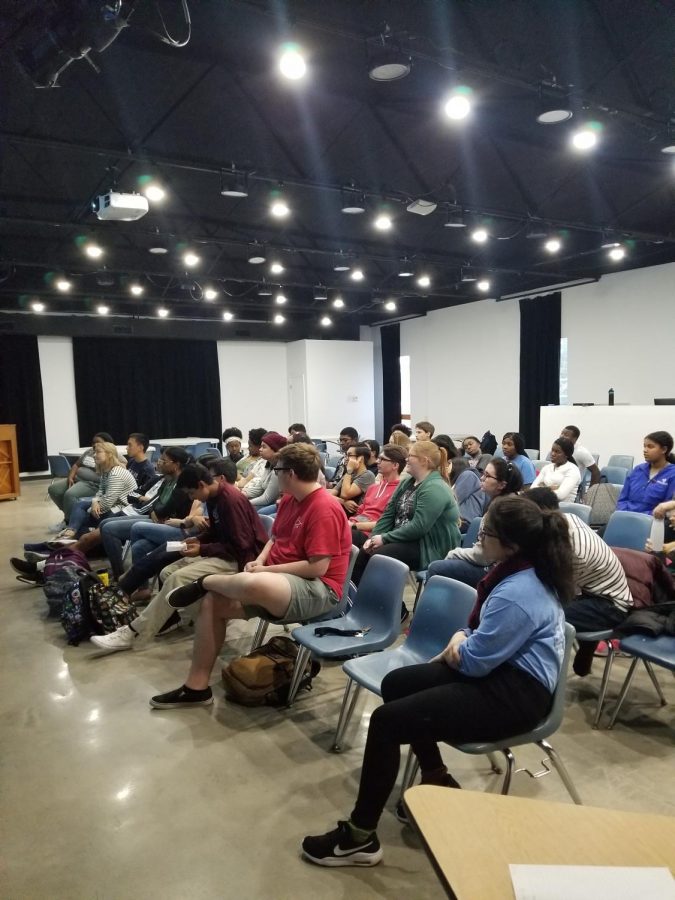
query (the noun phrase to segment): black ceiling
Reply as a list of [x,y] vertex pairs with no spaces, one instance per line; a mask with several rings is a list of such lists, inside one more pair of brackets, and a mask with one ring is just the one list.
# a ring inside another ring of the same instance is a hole
[[[669,3],[652,0],[405,0],[309,0],[281,3],[234,0],[187,0],[192,22],[191,40],[181,49],[162,42],[156,33],[162,30],[154,0],[108,2],[131,14],[128,26],[104,52],[91,56],[100,72],[78,59],[60,75],[57,88],[36,89],[17,59],[56,33],[78,30],[83,0],[5,0],[0,17],[0,154],[0,311],[24,311],[39,297],[50,312],[92,312],[103,299],[115,315],[154,316],[160,304],[175,318],[211,319],[223,338],[234,325],[221,321],[224,309],[234,313],[234,322],[267,323],[275,309],[272,297],[257,295],[261,278],[282,286],[288,301],[283,310],[296,336],[350,336],[357,326],[486,297],[461,276],[488,277],[495,297],[675,259],[673,157],[663,153],[675,95],[675,19]],[[134,192],[142,175],[153,175],[166,189],[168,198],[136,223],[99,222],[89,208],[93,197],[111,187]],[[386,27],[413,64],[411,74],[396,83],[376,83],[368,78],[368,53]],[[568,123],[546,127],[535,122],[539,92],[554,84],[569,95],[576,116]],[[309,71],[303,81],[289,82],[276,73],[278,49],[289,38],[306,49]],[[471,86],[476,105],[470,120],[453,124],[441,115],[443,100],[454,83]],[[599,148],[586,155],[569,149],[570,132],[588,117],[603,125]],[[232,164],[251,173],[247,199],[222,197],[219,172]],[[484,246],[472,243],[468,229],[444,228],[447,212],[460,206],[470,224],[484,223],[492,236]],[[340,188],[353,182],[366,193],[369,210],[359,217],[342,214]],[[158,0],[169,30],[180,39],[186,30],[178,0]],[[269,217],[269,193],[280,183],[293,212],[283,223]],[[340,251],[367,276],[359,285],[332,267]],[[372,228],[378,201],[387,200],[395,225],[385,234]],[[407,203],[419,197],[437,202],[437,210],[426,217],[406,212]],[[414,272],[431,276],[429,289],[397,274],[405,256]],[[600,244],[620,241],[628,251],[622,263],[610,262]],[[106,250],[102,261],[87,260],[80,244],[93,238]],[[563,249],[554,257],[543,251],[543,233],[562,235]],[[267,263],[256,266],[247,262],[251,241],[262,243]],[[201,264],[186,274],[181,252],[188,247],[200,255]],[[54,275],[65,274],[74,285],[67,296],[54,290]],[[130,280],[146,287],[141,298],[128,295]],[[161,243],[170,250],[165,256],[151,255],[147,249]],[[210,304],[201,294],[208,285],[220,291]],[[313,299],[316,285],[328,288],[328,300]],[[272,259],[284,263],[283,275],[268,272]],[[346,301],[343,311],[331,307],[338,292]],[[329,330],[318,323],[325,312],[334,320]],[[389,298],[397,300],[396,313],[383,308]],[[104,0],[89,0],[89,10],[100,10]],[[283,337],[283,327],[271,327],[268,336]]]

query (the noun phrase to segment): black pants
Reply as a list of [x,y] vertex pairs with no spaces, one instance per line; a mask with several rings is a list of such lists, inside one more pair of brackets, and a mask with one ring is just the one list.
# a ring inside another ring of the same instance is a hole
[[410,569],[415,570],[419,569],[420,563],[419,542],[395,542],[384,544],[371,554],[361,549],[357,557],[354,568],[352,577],[352,581],[358,586],[364,571],[372,555],[382,555],[392,557],[405,563]]
[[129,596],[151,578],[160,573],[164,568],[182,557],[181,552],[167,552],[164,544],[143,557],[121,576],[118,583],[124,592]]
[[369,830],[375,829],[396,780],[400,764],[400,745],[410,743],[419,761],[423,774],[443,766],[437,741],[456,743],[501,739],[530,730],[548,713],[553,697],[542,683],[522,670],[504,663],[483,678],[468,678],[441,662],[404,667],[389,673],[382,682],[383,704],[371,716],[357,799],[351,818],[356,827]]

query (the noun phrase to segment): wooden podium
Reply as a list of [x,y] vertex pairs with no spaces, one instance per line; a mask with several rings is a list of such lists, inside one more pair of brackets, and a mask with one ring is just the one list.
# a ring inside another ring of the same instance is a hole
[[16,437],[16,426],[12,424],[0,424],[0,500],[16,500],[20,494],[19,468]]

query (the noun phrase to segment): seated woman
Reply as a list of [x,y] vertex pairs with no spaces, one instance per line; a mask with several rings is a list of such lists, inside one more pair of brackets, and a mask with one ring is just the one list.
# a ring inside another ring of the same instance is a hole
[[112,436],[104,432],[99,432],[93,436],[91,448],[85,450],[79,458],[73,463],[67,477],[53,480],[47,489],[50,498],[64,514],[64,522],[67,524],[74,505],[78,499],[90,498],[95,495],[100,483],[100,477],[96,470],[96,464],[94,458],[95,445],[102,442],[114,443]]
[[352,530],[352,544],[361,548],[368,538],[400,482],[401,474],[406,466],[407,454],[398,446],[391,444],[385,444],[378,456],[377,466],[378,470],[378,480],[366,490],[364,499],[360,507],[355,504],[349,519]]
[[402,431],[398,429],[394,429],[390,435],[388,443],[398,446],[407,451],[412,445],[411,438]]
[[446,434],[437,434],[433,439],[434,443],[446,450],[448,460],[452,460],[459,456],[460,453],[451,437]]
[[481,449],[480,440],[475,436],[467,436],[462,443],[462,448],[471,468],[476,468],[481,474],[492,458],[492,454],[483,453]]
[[[432,562],[428,569],[428,576],[441,575],[458,580],[475,587],[487,571],[488,564],[480,540],[470,548],[459,547],[450,551],[445,559]],[[512,464],[503,459],[494,457],[481,477],[482,490],[486,496],[486,504],[484,508],[484,515],[493,500],[498,497],[518,493],[522,488],[522,478],[518,469]]]
[[536,476],[536,471],[534,465],[525,452],[524,439],[520,433],[514,432],[507,432],[502,439],[502,450],[504,458],[509,462],[513,463],[520,471],[523,481],[523,487],[527,488],[532,484]]
[[675,457],[672,452],[673,448],[673,437],[664,430],[648,434],[643,440],[643,453],[645,462],[634,467],[627,477],[617,502],[617,510],[626,510],[649,514],[661,519],[667,513],[669,504],[675,493]]
[[472,519],[482,515],[487,501],[487,496],[482,490],[481,478],[476,469],[470,468],[469,462],[464,457],[457,457],[451,461],[450,483],[454,491],[459,506],[460,516],[460,529],[462,533],[466,532]]
[[581,474],[578,466],[574,459],[574,444],[563,436],[552,443],[550,454],[550,463],[544,465],[532,484],[531,487],[547,487],[551,488],[560,502],[574,502],[576,497],[581,479]]
[[70,539],[80,537],[90,526],[98,527],[103,520],[114,515],[128,505],[127,497],[130,492],[136,489],[136,482],[132,474],[128,472],[124,463],[119,459],[116,446],[108,442],[95,444],[94,456],[96,463],[96,469],[100,476],[100,485],[93,499],[87,498],[77,501],[71,513],[67,528],[60,532],[56,539]]
[[487,560],[496,564],[481,585],[478,593],[479,611],[473,611],[468,627],[455,632],[444,651],[428,663],[403,667],[389,673],[381,684],[383,702],[371,716],[356,803],[349,819],[327,834],[305,837],[302,846],[304,857],[323,866],[353,865],[372,866],[381,861],[383,853],[375,830],[399,771],[401,745],[410,744],[420,763],[422,783],[459,788],[442,761],[437,742],[458,743],[499,740],[531,730],[548,713],[561,670],[565,644],[563,604],[573,596],[572,558],[566,522],[559,513],[541,509],[518,496],[497,499],[486,514],[483,541]]
[[357,557],[352,578],[358,584],[371,555],[376,554],[391,556],[402,561],[412,569],[425,569],[433,560],[442,558],[451,549],[460,544],[459,511],[453,492],[439,473],[448,465],[445,451],[432,442],[420,441],[411,447],[407,460],[407,470],[409,477],[402,479]]

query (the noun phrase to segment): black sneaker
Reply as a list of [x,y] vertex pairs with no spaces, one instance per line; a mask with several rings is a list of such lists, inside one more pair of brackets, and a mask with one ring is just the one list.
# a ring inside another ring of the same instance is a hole
[[166,597],[168,604],[173,608],[178,609],[187,607],[201,599],[208,591],[203,585],[203,576],[197,580],[171,590]]
[[161,695],[157,695],[151,698],[150,704],[153,708],[164,709],[172,709],[212,705],[213,701],[213,695],[210,687],[203,690],[193,690],[184,685],[179,688]]
[[10,558],[10,565],[17,573],[23,576],[36,576],[38,572],[36,563],[25,559],[17,558]]
[[354,840],[350,827],[346,821],[339,821],[336,829],[323,835],[305,837],[302,843],[302,851],[304,857],[316,864],[329,867],[344,866],[373,866],[379,863],[384,856],[376,833],[372,832],[364,842],[358,842]]
[[180,614],[176,610],[158,631],[156,636],[162,636],[178,629],[181,623]]

